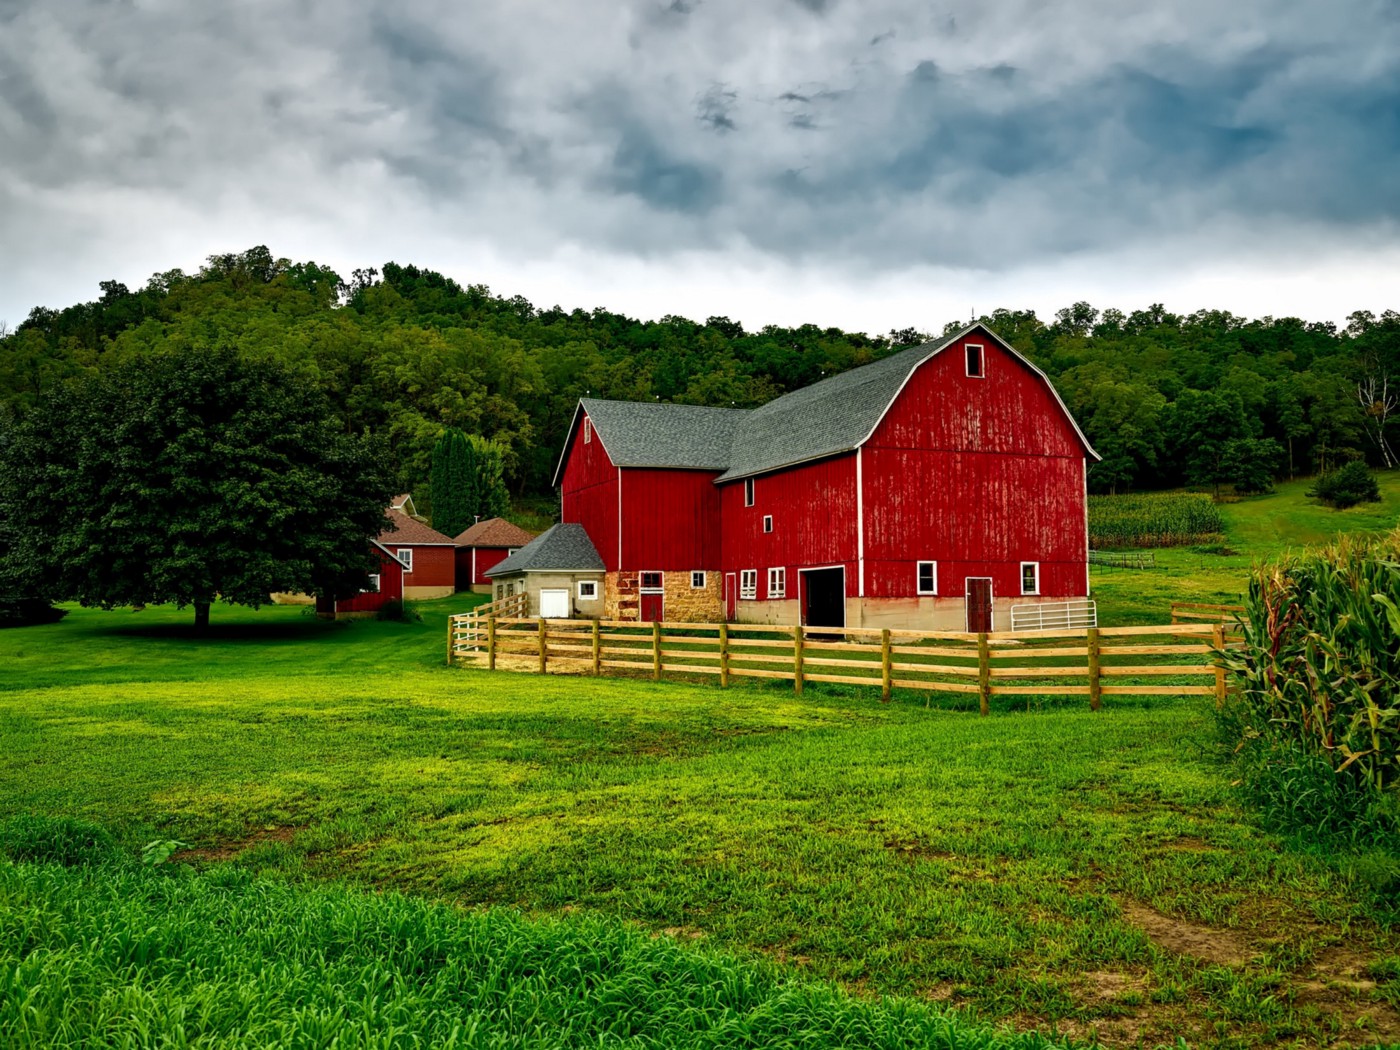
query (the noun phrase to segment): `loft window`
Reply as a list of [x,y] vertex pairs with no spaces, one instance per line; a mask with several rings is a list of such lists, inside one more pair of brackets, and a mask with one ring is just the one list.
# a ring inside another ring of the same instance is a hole
[[401,548],[396,551],[396,556],[402,565],[405,572],[413,572],[413,550],[410,548]]
[[1040,591],[1039,586],[1039,562],[1021,562],[1021,595],[1038,595]]
[[585,418],[583,422],[583,439],[585,444],[591,443],[592,437],[592,428],[591,419]]
[[765,515],[763,519],[763,533],[773,533],[773,517],[770,515]]
[[704,589],[706,586],[706,573],[703,571],[691,571],[691,589]]
[[985,377],[984,364],[983,346],[974,344],[967,344],[965,348],[966,356],[966,374],[970,377]]
[[745,569],[740,572],[740,599],[751,600],[756,599],[757,585],[757,569]]
[[917,593],[921,595],[937,595],[937,572],[936,561],[918,561],[917,566]]
[[752,507],[755,503],[755,478],[744,479],[744,507]]
[[767,598],[772,599],[785,597],[785,567],[769,568]]
[[578,586],[578,596],[579,600],[593,600],[597,598],[597,581],[579,581]]
[[645,591],[659,591],[663,589],[663,572],[655,571],[640,572],[640,588]]

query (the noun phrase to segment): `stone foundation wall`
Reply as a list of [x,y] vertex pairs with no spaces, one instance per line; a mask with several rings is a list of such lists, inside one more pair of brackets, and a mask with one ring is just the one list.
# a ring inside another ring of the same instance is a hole
[[[722,574],[712,571],[706,572],[705,587],[693,589],[689,570],[663,573],[664,619],[668,621],[716,623],[723,619]],[[604,619],[637,621],[640,616],[640,597],[639,572],[618,573],[607,573],[604,588]]]

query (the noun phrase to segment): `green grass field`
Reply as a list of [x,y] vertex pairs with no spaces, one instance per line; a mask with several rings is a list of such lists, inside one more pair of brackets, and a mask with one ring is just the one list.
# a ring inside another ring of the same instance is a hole
[[[799,699],[787,685],[733,688],[446,669],[445,617],[474,599],[420,604],[423,622],[324,624],[294,608],[216,609],[211,637],[194,637],[186,610],[74,611],[60,624],[0,632],[0,818],[27,813],[79,817],[108,826],[131,857],[150,839],[181,838],[193,873],[0,865],[0,1042],[9,1045],[327,1045],[334,1029],[351,1045],[546,1045],[1001,1045],[986,1023],[1123,1045],[1368,1045],[1400,1039],[1400,934],[1391,904],[1362,861],[1307,854],[1264,832],[1234,803],[1227,770],[1211,749],[1208,712],[1197,700],[1109,701],[1097,715],[1077,703],[996,711],[991,719],[924,706],[925,697],[813,686]],[[1094,574],[1105,622],[1163,622],[1170,599],[1233,598],[1249,562],[1279,536],[1336,522],[1383,528],[1400,483],[1389,477],[1382,507],[1318,517],[1295,487],[1226,508],[1231,557],[1174,551],[1167,570]]]

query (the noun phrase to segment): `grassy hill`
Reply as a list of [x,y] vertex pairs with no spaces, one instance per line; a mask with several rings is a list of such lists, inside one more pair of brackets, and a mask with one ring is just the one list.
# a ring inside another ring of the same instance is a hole
[[1220,506],[1226,529],[1224,546],[1205,548],[1171,548],[1155,550],[1157,569],[1139,570],[1093,567],[1091,581],[1103,625],[1115,625],[1168,622],[1171,601],[1238,603],[1244,594],[1249,566],[1286,550],[1324,543],[1340,533],[1387,531],[1400,525],[1400,470],[1377,473],[1383,501],[1337,511],[1306,497],[1312,478],[1280,483],[1272,494],[1244,498]]

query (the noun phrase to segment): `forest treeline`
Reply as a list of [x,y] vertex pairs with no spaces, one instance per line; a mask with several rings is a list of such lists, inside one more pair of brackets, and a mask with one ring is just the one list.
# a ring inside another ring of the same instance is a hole
[[[576,401],[580,396],[748,407],[931,338],[911,328],[875,336],[810,325],[749,330],[725,317],[641,321],[606,310],[539,308],[523,298],[495,296],[484,284],[463,286],[433,271],[392,263],[342,276],[313,262],[293,263],[260,248],[212,257],[193,275],[176,270],[154,275],[142,289],[103,281],[98,299],[61,309],[37,308],[11,332],[0,329],[0,405],[21,414],[37,405],[41,394],[75,377],[169,348],[227,348],[279,360],[325,392],[347,429],[383,437],[403,487],[426,495],[432,448],[446,427],[501,442],[508,479],[517,496],[544,495]],[[1400,379],[1400,313],[1354,312],[1345,327],[1293,318],[1245,319],[1217,309],[1176,316],[1159,306],[1129,313],[1080,302],[1045,320],[1030,311],[999,310],[980,318],[1047,373],[1103,458],[1090,472],[1090,488],[1102,492],[1196,484],[1257,487],[1273,476],[1312,473],[1355,458],[1391,466],[1390,433]]]

